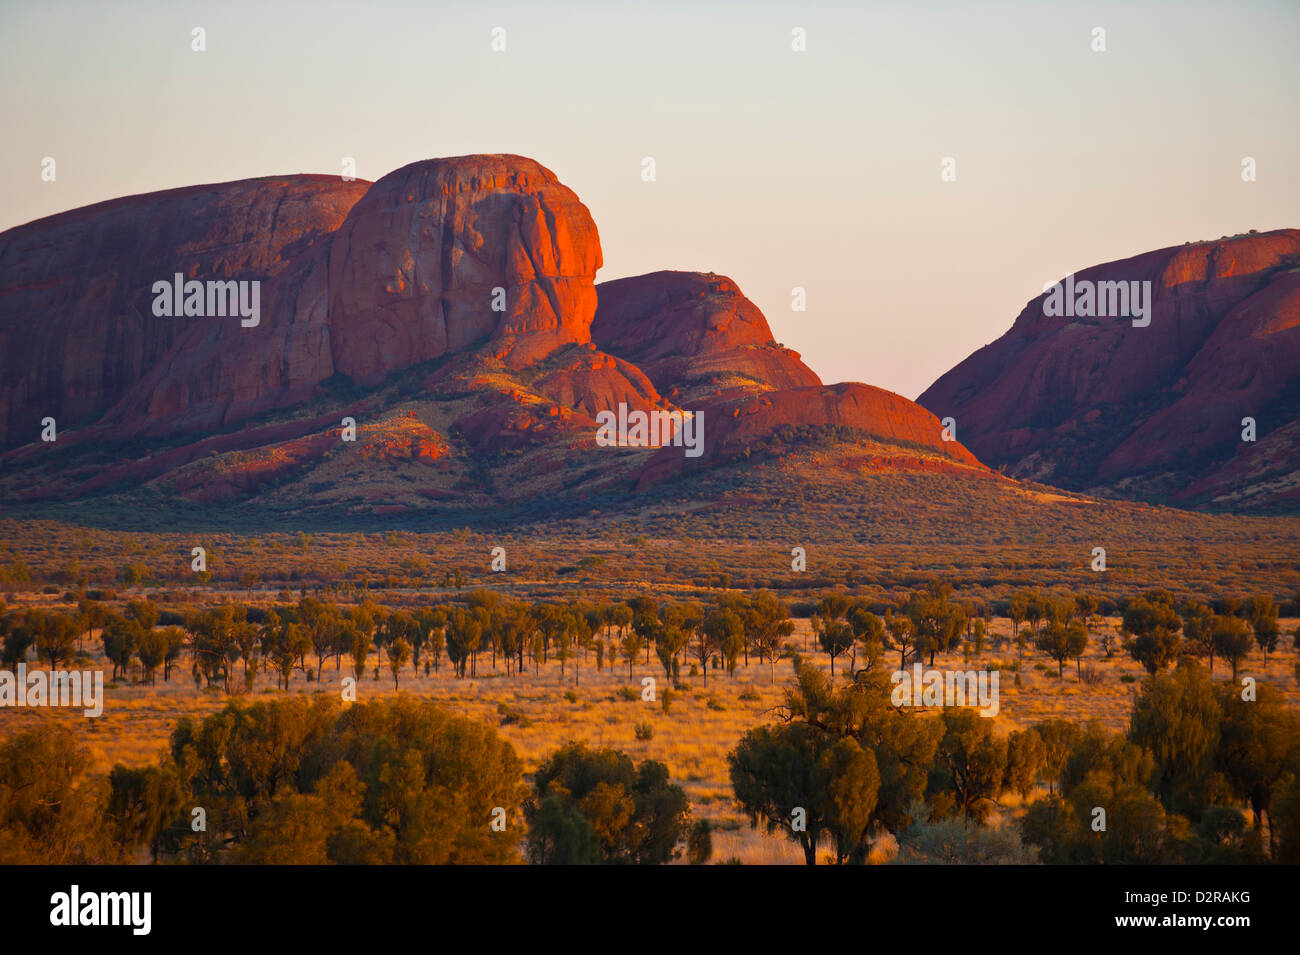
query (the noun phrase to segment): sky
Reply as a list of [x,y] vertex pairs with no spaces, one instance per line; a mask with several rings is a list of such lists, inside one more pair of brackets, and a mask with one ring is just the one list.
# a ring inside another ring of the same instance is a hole
[[[1247,231],[1300,226],[1300,2],[814,3],[712,2],[449,3],[429,2],[14,3],[0,1],[0,229],[97,201],[184,185],[290,173],[341,174],[343,157],[355,158],[359,178],[374,179],[417,159],[501,151],[532,157],[555,172],[589,207],[600,231],[604,263],[598,282],[669,268],[729,275],[766,315],[777,340],[799,352],[825,382],[862,381],[914,398],[942,373],[1007,330],[1025,303],[1068,272],[1157,248]],[[1255,158],[1257,181],[1242,181],[1242,157]],[[41,181],[43,158],[56,158],[56,181]],[[793,288],[806,289],[806,311],[792,310]],[[655,182],[642,180],[643,158],[655,158]],[[206,51],[191,49],[195,27],[205,30]],[[941,178],[944,158],[955,159],[955,181]],[[806,50],[792,50],[794,28],[804,30]],[[491,49],[497,27],[504,29],[505,52]],[[1105,31],[1105,52],[1093,50],[1098,26]]]

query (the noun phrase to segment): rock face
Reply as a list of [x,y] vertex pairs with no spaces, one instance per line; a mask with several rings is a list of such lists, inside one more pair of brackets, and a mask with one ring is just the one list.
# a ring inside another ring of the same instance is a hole
[[[904,398],[862,385],[824,386],[794,352],[775,342],[763,315],[729,279],[712,273],[662,272],[594,285],[602,260],[598,232],[586,207],[548,169],[520,156],[492,155],[423,161],[399,169],[371,185],[310,176],[265,179],[134,197],[53,217],[0,235],[0,361],[6,374],[0,399],[0,436],[10,449],[0,459],[0,499],[73,498],[143,486],[205,504],[267,494],[291,506],[391,507],[394,488],[408,495],[404,507],[450,502],[469,508],[644,487],[696,468],[728,463],[774,437],[783,449],[812,435],[859,443],[882,468],[894,461],[988,473],[962,446],[941,440],[937,419]],[[259,281],[261,321],[246,328],[236,316],[154,317],[152,284],[180,272],[187,278]],[[596,416],[624,405],[631,411],[701,412],[706,453],[684,463],[682,448],[600,448]],[[41,416],[60,419],[57,445],[36,442]],[[357,424],[356,442],[343,439],[345,416]]]
[[37,439],[41,417],[54,416],[62,428],[79,426],[99,417],[169,352],[188,329],[183,320],[153,316],[151,284],[179,273],[198,279],[268,279],[278,274],[314,240],[335,230],[370,183],[345,183],[335,177],[305,175],[263,178],[121,198],[35,221],[0,234],[0,450]]
[[[562,344],[590,341],[590,326],[596,310],[595,273],[603,265],[598,233],[588,210],[554,174],[534,161],[515,156],[476,156],[411,164],[380,179],[351,212],[331,242],[329,262],[329,307],[336,370],[360,383],[375,383],[396,366],[463,350],[487,338],[495,353],[517,368],[545,356]],[[502,310],[493,310],[493,290],[500,288]]]
[[264,290],[262,323],[255,328],[203,320],[185,334],[166,364],[144,378],[108,416],[115,429],[135,427],[149,434],[222,427],[311,396],[317,385],[337,374],[363,386],[376,386],[394,371],[479,345],[514,368],[542,358],[565,344],[587,341],[596,303],[594,276],[601,263],[598,234],[588,211],[552,173],[531,160],[510,156],[473,156],[413,163],[382,178],[355,204],[337,230],[301,255]]
[[599,305],[591,331],[593,340],[602,349],[638,365],[661,392],[682,403],[709,398],[819,385],[821,379],[803,364],[798,354],[777,344],[762,313],[729,278],[711,273],[663,271],[598,284]]
[[[985,462],[1010,474],[1096,494],[1229,509],[1287,507],[1297,495],[1296,424],[1300,410],[1300,230],[1284,230],[1160,250],[1077,273],[1076,281],[1150,280],[1154,299],[1149,327],[1137,327],[1123,318],[1065,318],[1044,316],[1044,295],[1030,302],[1004,337],[978,351],[939,379],[917,400],[936,415],[956,417],[959,437]],[[1243,418],[1255,419],[1258,441],[1242,442]]]

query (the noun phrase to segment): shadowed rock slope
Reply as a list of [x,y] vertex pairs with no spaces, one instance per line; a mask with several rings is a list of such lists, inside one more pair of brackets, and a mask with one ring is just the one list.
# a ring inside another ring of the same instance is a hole
[[[1091,494],[1218,510],[1293,511],[1300,507],[1300,230],[1280,230],[1164,249],[1080,271],[1075,281],[1150,281],[1153,299],[1149,326],[1136,328],[1128,318],[1053,318],[1044,314],[1044,294],[1029,302],[1005,335],[978,351],[937,380],[917,401],[940,417],[956,417],[959,437],[983,461],[1012,475]],[[1243,418],[1255,422],[1256,441],[1243,441]]]

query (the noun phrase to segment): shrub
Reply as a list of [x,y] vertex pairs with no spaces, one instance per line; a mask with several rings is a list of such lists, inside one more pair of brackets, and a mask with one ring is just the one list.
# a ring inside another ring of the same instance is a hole
[[501,717],[501,725],[509,725],[513,724],[522,727],[527,727],[532,725],[532,721],[525,716],[523,712],[510,706],[504,702],[500,702],[497,706],[498,713]]
[[582,742],[566,744],[538,767],[533,779],[534,793],[524,808],[529,826],[528,857],[534,863],[588,863],[663,864],[677,857],[690,825],[689,804],[682,788],[671,783],[666,765],[648,759],[636,765],[628,755],[612,749],[593,750]]
[[926,807],[916,806],[913,810],[913,825],[897,835],[900,851],[893,861],[897,864],[998,864],[1026,865],[1038,862],[1038,850],[1023,843],[1019,832],[1013,827],[985,827],[957,813],[940,820],[932,819]]

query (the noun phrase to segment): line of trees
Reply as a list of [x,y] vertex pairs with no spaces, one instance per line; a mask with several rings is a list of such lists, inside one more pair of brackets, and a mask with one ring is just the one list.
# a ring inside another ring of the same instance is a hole
[[457,678],[474,678],[483,663],[511,674],[559,662],[561,680],[580,681],[581,666],[593,663],[598,669],[619,664],[652,666],[652,654],[668,676],[677,681],[683,665],[694,661],[707,679],[709,666],[734,672],[739,658],[753,655],[773,668],[795,626],[785,605],[768,593],[728,597],[712,607],[697,603],[659,603],[645,596],[621,603],[533,603],[508,599],[482,589],[467,595],[463,603],[408,609],[388,609],[368,600],[344,606],[312,597],[270,608],[225,603],[181,614],[161,610],[150,600],[129,601],[121,611],[86,599],[74,615],[33,609],[0,614],[3,660],[8,667],[26,659],[34,646],[39,661],[55,668],[71,664],[84,649],[84,641],[97,631],[114,679],[125,678],[135,664],[141,683],[154,684],[160,667],[167,682],[187,653],[195,684],[229,690],[241,679],[250,687],[263,667],[275,672],[278,686],[287,687],[296,671],[318,683],[328,659],[339,672],[348,656],[354,677],[360,678],[372,660],[382,659],[398,689],[404,668],[438,670],[445,659]]
[[[732,672],[754,660],[766,665],[774,683],[776,662],[791,653],[795,623],[786,604],[768,592],[722,595],[713,602],[660,602],[642,595],[620,603],[520,601],[478,589],[456,603],[392,609],[369,600],[343,605],[311,596],[271,607],[219,604],[182,613],[162,610],[151,600],[129,600],[121,609],[82,597],[74,614],[35,609],[7,612],[0,602],[0,663],[10,669],[31,655],[50,668],[67,667],[83,653],[96,632],[115,679],[133,676],[147,685],[170,680],[188,654],[189,672],[198,685],[231,690],[234,681],[250,686],[263,669],[275,674],[278,686],[287,688],[296,672],[318,683],[330,658],[339,673],[347,656],[354,677],[386,667],[397,689],[405,668],[427,673],[447,663],[457,678],[475,678],[483,662],[510,675],[558,662],[561,680],[580,682],[582,668],[626,665],[631,680],[635,665],[660,666],[666,678],[678,683],[686,666],[708,681],[710,669]],[[1001,602],[954,599],[950,585],[934,582],[897,599],[869,599],[832,591],[792,609],[811,621],[801,649],[807,654],[809,640],[829,657],[832,675],[843,661],[850,675],[893,652],[900,668],[958,650],[984,652],[995,612],[1009,617],[1019,656],[1032,647],[1056,663],[1060,677],[1071,660],[1082,680],[1082,658],[1095,638],[1108,658],[1121,647],[1153,675],[1187,655],[1230,666],[1235,681],[1242,662],[1256,646],[1267,656],[1282,642],[1277,605],[1269,595],[1208,601],[1157,590],[1105,607],[1091,595],[1043,595],[1026,589]],[[1111,608],[1122,617],[1117,635],[1104,628],[1093,637],[1096,617]]]

